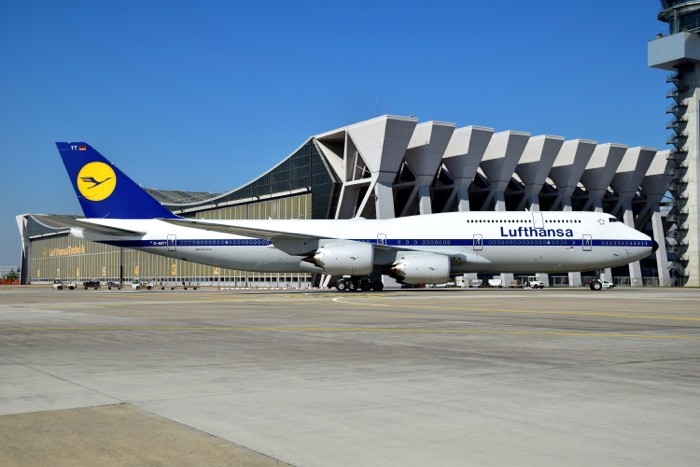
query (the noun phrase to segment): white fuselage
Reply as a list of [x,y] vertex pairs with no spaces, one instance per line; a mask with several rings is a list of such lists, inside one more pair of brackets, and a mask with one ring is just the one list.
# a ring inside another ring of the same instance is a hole
[[[562,272],[595,270],[626,264],[651,255],[653,242],[649,237],[604,213],[584,212],[456,212],[381,220],[226,220],[206,221],[214,224],[313,236],[319,238],[350,240],[375,245],[374,265],[387,267],[405,252],[426,252],[450,256],[450,274],[473,272]],[[112,237],[74,229],[73,233],[93,241],[142,250],[155,254],[232,269],[263,272],[324,272],[319,268],[304,260],[308,254],[289,254],[279,248],[275,241],[176,225],[161,220],[93,219],[86,222],[147,233],[137,237]]]

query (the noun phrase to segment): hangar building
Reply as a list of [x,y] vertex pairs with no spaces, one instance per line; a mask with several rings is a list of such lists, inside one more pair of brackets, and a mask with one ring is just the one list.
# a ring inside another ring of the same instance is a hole
[[[577,139],[567,140],[560,136],[536,135],[513,130],[501,131],[479,126],[456,127],[453,123],[431,121],[418,123],[418,119],[386,115],[310,137],[278,165],[244,186],[222,194],[148,190],[175,214],[188,217],[245,219],[262,218],[387,218],[442,212],[476,210],[587,210],[604,211],[641,230],[649,232],[661,247],[647,260],[606,272],[620,285],[672,285],[667,262],[661,202],[671,177],[668,170],[670,151]],[[65,231],[51,231],[39,225],[28,214],[17,217],[22,239],[22,283],[45,283],[57,278],[80,281],[90,279],[112,281],[137,279],[248,287],[307,287],[326,283],[324,278],[303,274],[265,274],[221,269],[98,244],[72,237]],[[578,272],[562,276],[539,276],[552,285],[581,286],[587,278]],[[504,271],[504,284],[518,279]]]

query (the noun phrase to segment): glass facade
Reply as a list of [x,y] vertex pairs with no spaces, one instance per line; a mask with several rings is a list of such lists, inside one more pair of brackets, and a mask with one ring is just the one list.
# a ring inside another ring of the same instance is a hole
[[[219,205],[234,204],[238,201],[264,198],[303,190],[311,193],[312,212],[310,217],[316,219],[324,219],[332,217],[342,183],[328,166],[320,155],[313,139],[310,139],[293,154],[269,171],[250,183],[232,192],[223,195],[213,200],[209,199],[196,204],[164,204],[175,213],[184,210],[190,211],[200,205],[210,205],[212,201]],[[257,218],[255,217],[240,217],[236,215],[230,215],[225,218]],[[278,217],[271,215],[272,219]]]
[[658,20],[669,23],[669,33],[674,34],[685,31],[692,32],[697,32],[700,28],[700,4],[695,0],[661,0],[662,10],[658,16]]

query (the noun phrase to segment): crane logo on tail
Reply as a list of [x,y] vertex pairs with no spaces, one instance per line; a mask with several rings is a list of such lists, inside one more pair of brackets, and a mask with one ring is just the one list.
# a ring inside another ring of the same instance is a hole
[[116,187],[116,175],[113,169],[109,165],[102,162],[91,162],[82,167],[77,176],[77,187],[80,193],[87,199],[91,201],[101,201],[109,197],[113,192]]

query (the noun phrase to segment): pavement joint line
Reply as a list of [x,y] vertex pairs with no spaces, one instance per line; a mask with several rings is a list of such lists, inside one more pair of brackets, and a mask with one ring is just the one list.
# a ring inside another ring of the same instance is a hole
[[[472,312],[491,313],[531,314],[574,316],[597,317],[608,317],[638,319],[662,319],[686,321],[700,321],[700,317],[689,317],[665,315],[654,315],[626,314],[606,312],[594,312],[590,313],[540,310],[541,311],[525,310],[503,309],[491,309],[485,310],[476,308],[464,307],[436,306],[424,305],[419,307],[424,310],[428,309]],[[414,305],[381,304],[373,303],[355,303],[343,301],[339,296],[332,300],[337,303],[362,306],[385,307],[413,309],[418,307]]]
[[[505,314],[524,314],[593,317],[657,320],[663,320],[700,322],[700,317],[690,316],[628,314],[608,312],[571,312],[563,311],[500,309],[491,308],[487,310],[471,307],[438,306],[430,305],[421,305],[420,308],[424,310],[429,309],[444,311],[454,311]],[[331,301],[343,305],[384,308],[416,309],[416,304],[405,305],[394,303],[378,303],[354,301],[364,298],[377,298],[369,295],[357,296],[351,297],[333,297]],[[272,302],[276,301],[287,302],[286,296],[260,298],[238,297],[233,299],[227,298],[200,299],[191,301],[191,303],[198,301],[205,303],[218,302]],[[89,303],[65,304],[71,308],[65,311],[73,311],[92,307]],[[109,308],[122,308],[122,303],[103,303],[91,305]],[[171,302],[160,301],[156,304],[167,304]],[[319,297],[323,302],[327,297]],[[62,308],[62,305],[54,306],[54,308]],[[317,302],[320,300],[304,300]],[[174,303],[181,303],[181,301],[175,301]],[[132,301],[129,305],[135,305]]]
[[236,333],[259,332],[321,332],[325,333],[340,332],[371,333],[440,334],[492,334],[534,336],[591,337],[622,338],[657,340],[700,340],[700,336],[658,335],[646,335],[638,333],[608,333],[581,331],[528,331],[469,329],[422,329],[390,328],[332,327],[328,328],[314,327],[260,327],[198,326],[90,326],[81,327],[56,327],[0,328],[0,333],[8,334],[12,333],[16,334],[30,332],[122,332],[126,331],[139,332],[143,331],[162,332],[180,331],[197,332],[232,332]]
[[14,362],[13,364],[29,369],[36,372],[61,381],[65,382],[65,383],[79,387],[88,391],[94,392],[114,400],[117,404],[125,402],[112,395],[91,387],[85,385],[50,372],[44,369],[23,363],[19,362]]

